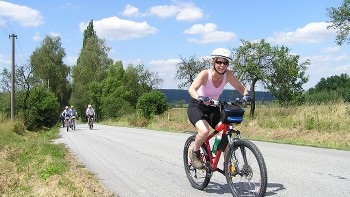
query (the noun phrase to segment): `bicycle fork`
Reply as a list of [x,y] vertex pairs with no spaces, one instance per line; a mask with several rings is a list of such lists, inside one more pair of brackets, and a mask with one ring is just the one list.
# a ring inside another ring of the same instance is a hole
[[[229,156],[232,158],[230,161],[229,169],[226,170],[229,170],[231,175],[234,176],[236,176],[240,170],[239,168],[237,159],[236,154],[234,150],[234,140],[232,138],[232,134],[234,133],[236,134],[238,139],[240,139],[240,132],[237,130],[233,130],[233,128],[231,124],[229,127],[229,135],[228,133],[227,138],[229,145],[230,150],[231,148],[231,155],[226,155]],[[241,151],[244,151],[242,148]],[[242,153],[243,155],[243,152]]]

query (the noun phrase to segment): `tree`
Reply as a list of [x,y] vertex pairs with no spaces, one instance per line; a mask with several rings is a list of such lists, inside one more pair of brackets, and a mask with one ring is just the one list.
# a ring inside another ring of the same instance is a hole
[[145,118],[150,119],[152,115],[158,115],[164,113],[168,108],[166,97],[163,93],[157,90],[143,94],[139,99],[137,105],[137,109]]
[[59,101],[60,104],[63,105],[69,101],[71,89],[67,77],[69,73],[70,69],[68,66],[63,63],[63,58],[66,56],[65,51],[61,46],[61,39],[59,36],[55,37],[46,36],[43,41],[40,47],[35,49],[33,53],[30,57],[30,63],[32,67],[33,75],[38,77],[42,82],[50,91],[54,92]]
[[[309,64],[308,60],[300,64],[299,63],[299,56],[290,55],[288,47],[273,47],[263,39],[258,42],[252,42],[241,40],[242,44],[238,49],[234,49],[235,53],[232,65],[232,69],[236,76],[240,80],[245,84],[250,82],[250,91],[254,101],[255,99],[255,87],[257,82],[259,81],[269,90],[274,93],[277,100],[285,104],[291,102],[293,99],[299,97],[292,94],[300,94],[300,89],[302,84],[305,83],[306,78],[304,76],[305,65]],[[253,102],[251,108],[251,115],[254,115],[255,107],[255,102]],[[280,90],[284,90],[282,94],[278,94]],[[283,100],[287,98],[289,100]]]
[[343,4],[339,7],[338,8],[330,7],[332,8],[327,8],[327,14],[331,19],[331,21],[327,21],[331,23],[327,28],[337,30],[336,43],[341,46],[344,42],[350,43],[349,35],[350,31],[350,0],[344,0]]
[[141,65],[134,66],[129,64],[125,70],[124,76],[122,81],[122,85],[128,89],[130,98],[125,99],[130,102],[132,106],[136,107],[137,101],[142,94],[152,91],[154,87],[156,87],[163,81],[159,78],[157,73],[152,73],[141,64]]
[[211,61],[202,59],[203,60],[197,60],[195,56],[191,56],[188,60],[180,56],[181,62],[177,64],[177,71],[175,77],[175,79],[180,80],[184,80],[184,82],[180,83],[178,86],[180,89],[185,87],[189,87],[192,83],[199,72],[203,70],[203,69],[210,68],[210,62]]
[[300,104],[304,102],[302,85],[308,81],[308,78],[303,75],[305,75],[306,65],[310,64],[309,59],[299,65],[299,55],[291,55],[289,49],[286,47],[282,46],[275,51],[276,54],[272,64],[273,66],[272,73],[270,73],[268,78],[267,89],[273,94],[275,98],[279,103],[283,105],[294,104]]
[[344,99],[346,101],[350,101],[350,78],[348,74],[344,73],[339,76],[337,75],[326,78],[321,78],[321,80],[316,84],[314,88],[310,88],[307,93],[309,101],[317,102],[334,101],[340,98]]
[[105,41],[98,38],[93,28],[93,22],[92,19],[84,32],[83,46],[76,64],[73,68],[72,71],[73,84],[72,88],[72,95],[70,103],[74,105],[79,113],[84,115],[86,107],[89,103],[94,105],[95,110],[98,112],[100,107],[100,102],[99,98],[101,97],[101,91],[96,91],[98,90],[96,84],[104,80],[106,76],[106,72],[108,68],[113,62],[112,58],[108,58],[108,54],[107,54],[110,49],[105,43]]

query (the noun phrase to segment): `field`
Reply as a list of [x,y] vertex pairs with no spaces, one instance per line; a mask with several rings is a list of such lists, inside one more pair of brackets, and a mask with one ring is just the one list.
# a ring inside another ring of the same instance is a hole
[[[242,132],[242,137],[254,140],[293,144],[309,146],[330,148],[335,149],[350,150],[350,104],[342,102],[319,104],[282,108],[275,105],[257,105],[254,118],[250,118],[250,108],[247,106],[243,123],[235,127]],[[182,132],[188,130],[195,130],[188,120],[185,108],[174,108],[159,116],[154,116],[152,120],[148,121],[140,117],[125,117],[118,120],[108,121],[105,124],[128,126],[144,127],[156,130],[165,130],[173,132]]]

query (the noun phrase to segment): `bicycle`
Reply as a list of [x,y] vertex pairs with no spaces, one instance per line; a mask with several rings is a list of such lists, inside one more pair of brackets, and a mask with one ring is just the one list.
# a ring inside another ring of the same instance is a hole
[[[187,177],[192,186],[197,189],[202,190],[207,187],[214,172],[217,171],[224,175],[231,191],[234,196],[256,196],[261,197],[265,195],[267,184],[267,171],[265,162],[263,156],[257,146],[252,142],[242,138],[239,130],[233,130],[233,124],[240,124],[243,120],[244,109],[241,106],[245,103],[241,100],[236,100],[236,102],[217,101],[211,100],[211,103],[219,107],[224,118],[222,124],[216,127],[214,131],[208,136],[203,144],[200,148],[202,162],[204,165],[202,169],[198,170],[193,167],[189,154],[189,150],[193,149],[196,135],[190,136],[185,142],[183,155],[184,161],[184,165]],[[215,156],[212,153],[210,139],[217,135],[222,130],[222,137],[217,149]],[[223,170],[217,167],[221,154],[227,152],[224,156],[224,163]]]
[[94,119],[92,114],[91,116],[89,113],[88,118],[88,124],[90,129],[92,130],[93,128],[93,123]]
[[71,126],[72,130],[75,130],[76,126],[75,116],[72,116],[71,119]]
[[69,116],[65,116],[64,122],[65,120],[65,126],[67,130],[68,133],[70,126],[71,123],[70,122],[70,117]]

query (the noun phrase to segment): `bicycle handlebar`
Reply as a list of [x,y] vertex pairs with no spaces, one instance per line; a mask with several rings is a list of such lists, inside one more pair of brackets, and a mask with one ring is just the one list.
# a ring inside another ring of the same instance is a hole
[[223,101],[211,99],[209,102],[211,103],[209,104],[213,104],[217,106],[224,106],[229,104],[234,105],[241,105],[239,106],[246,105],[251,105],[251,102],[248,102],[243,99],[236,98],[236,101],[233,102]]

